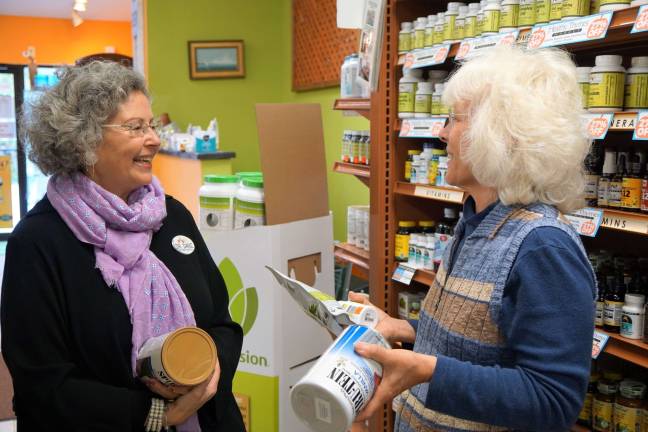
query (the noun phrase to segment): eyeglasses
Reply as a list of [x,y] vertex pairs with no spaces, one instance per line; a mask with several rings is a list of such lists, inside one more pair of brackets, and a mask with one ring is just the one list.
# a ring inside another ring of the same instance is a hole
[[121,124],[106,124],[101,127],[108,127],[117,128],[122,130],[126,132],[132,137],[141,137],[147,134],[151,130],[157,135],[161,127],[161,123],[157,120],[154,120],[150,123],[146,123],[143,121],[132,121]]
[[455,123],[457,118],[467,117],[468,115],[469,114],[460,113],[456,113],[452,111],[450,111],[448,117],[449,118],[448,127],[452,128],[453,127]]

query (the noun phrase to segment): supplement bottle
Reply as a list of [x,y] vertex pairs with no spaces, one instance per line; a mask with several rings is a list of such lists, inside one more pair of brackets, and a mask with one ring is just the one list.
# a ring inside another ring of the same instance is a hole
[[599,13],[600,5],[600,0],[591,0],[590,9],[590,15],[598,14]]
[[445,17],[445,13],[443,12],[438,13],[433,35],[434,45],[442,44],[444,39]]
[[501,5],[499,0],[489,0],[484,10],[484,21],[482,31],[482,36],[494,35],[499,33],[499,29],[501,10]]
[[631,0],[600,0],[599,12],[615,11],[618,10],[629,8],[631,7]]
[[427,82],[434,83],[432,84],[442,83],[446,78],[448,74],[448,72],[443,70],[429,70],[428,73],[428,78]]
[[436,247],[435,239],[434,234],[426,234],[425,237],[427,254],[424,260],[424,269],[429,270],[434,270],[434,264],[433,260]]
[[412,49],[411,43],[412,23],[410,22],[401,22],[401,32],[400,30],[399,35],[398,54],[404,54],[408,52]]
[[239,177],[230,175],[207,175],[204,179],[204,183],[199,190],[200,212],[200,229],[222,231],[232,230],[234,227],[234,202],[239,186]]
[[420,155],[421,151],[419,150],[408,150],[408,155],[407,159],[405,163],[404,176],[406,181],[410,181],[411,177],[412,164],[415,155]]
[[581,89],[582,94],[583,108],[587,109],[588,105],[589,89],[589,83],[590,79],[591,67],[577,67],[577,80],[579,85]]
[[624,105],[626,110],[631,110],[648,109],[648,57],[633,57],[631,61],[631,68],[627,70],[625,81],[625,92]]
[[427,24],[427,17],[419,17],[416,22],[415,27],[415,33],[414,44],[413,49],[420,49],[424,48],[425,36],[425,28]]
[[601,145],[599,141],[594,141],[585,160],[585,167],[586,173],[585,195],[584,197],[588,206],[596,206],[598,201],[598,185],[601,169],[601,160],[600,155],[601,149]]
[[549,18],[551,23],[559,22],[562,18],[562,10],[563,0],[551,0],[550,13],[550,14]]
[[501,11],[499,28],[499,32],[502,33],[510,32],[515,30],[518,28],[519,16],[520,0],[503,0],[501,7]]
[[435,185],[444,187],[448,186],[446,182],[446,178],[448,166],[448,158],[444,156],[440,156],[439,159],[436,178]]
[[395,260],[400,262],[404,262],[408,261],[409,251],[409,247],[410,237],[415,227],[415,222],[411,221],[399,221],[398,226],[398,230],[395,237]]
[[536,20],[536,0],[519,0],[518,19],[518,27],[521,29],[526,29],[530,28],[535,24]]
[[608,186],[608,191],[607,195],[608,203],[608,207],[615,209],[620,209],[621,205],[623,182],[623,174],[625,171],[625,155],[619,155],[619,159],[617,165],[617,169],[615,175],[612,177]]
[[432,95],[431,104],[431,115],[440,115],[443,109],[442,106],[442,97],[443,93],[444,85],[443,83],[436,83],[434,86],[434,91]]
[[414,70],[404,68],[403,71],[404,75],[399,81],[399,118],[410,118],[414,117],[415,99],[417,84],[421,79],[415,76]]
[[416,268],[416,253],[418,241],[417,234],[413,232],[410,236],[408,247],[408,258],[407,262],[409,266]]
[[341,160],[346,163],[350,163],[350,155],[351,141],[352,131],[348,130],[345,130],[343,134],[342,145]]
[[608,289],[606,281],[606,278],[599,275],[597,275],[598,287],[598,295],[596,301],[595,322],[595,326],[603,328],[604,324],[605,297],[607,293]]
[[590,10],[590,0],[563,0],[562,11],[562,19],[566,19],[571,18],[580,17],[588,15]]
[[360,164],[369,165],[370,145],[370,131],[366,130],[361,131],[360,157]]
[[631,170],[630,174],[624,173],[622,183],[622,191],[621,206],[624,211],[636,212],[640,212],[641,208],[641,179],[640,175],[641,169],[641,164],[639,160],[639,155],[635,154],[633,157],[633,161],[631,164]]
[[641,294],[626,294],[625,299],[625,303],[622,309],[621,324],[620,335],[630,339],[643,339],[644,321],[644,312],[645,296]]
[[615,430],[618,432],[641,432],[641,428],[643,405],[642,399],[646,390],[646,385],[640,382],[631,380],[625,380],[620,383],[614,411],[614,416]]
[[483,32],[484,22],[485,18],[485,14],[484,9],[486,5],[486,0],[482,0],[480,3],[480,8],[477,15],[477,28],[475,36],[481,36]]
[[551,0],[535,0],[535,23],[540,24],[549,23],[550,19],[551,11]]
[[362,141],[362,131],[352,131],[354,132],[351,139],[352,150],[351,151],[351,163],[360,164],[360,157]]
[[455,37],[456,31],[456,21],[459,13],[459,9],[460,3],[456,2],[449,2],[447,6],[449,8],[445,13],[445,18],[443,38],[443,43],[452,43],[456,41]]
[[624,303],[625,286],[621,277],[616,280],[614,276],[608,276],[608,293],[606,294],[604,316],[604,329],[615,334],[620,332],[622,310]]
[[436,15],[428,15],[427,19],[427,23],[425,28],[424,41],[424,48],[431,48],[434,44],[434,28],[436,24]]
[[616,173],[616,153],[612,151],[606,151],[605,154],[602,175],[599,179],[598,186],[598,198],[597,203],[598,207],[608,207],[609,203],[608,196],[609,198],[609,186]]
[[243,178],[242,185],[237,191],[235,205],[235,228],[238,229],[254,226],[265,225],[265,215],[264,192],[263,188],[264,184],[262,178]]
[[619,374],[608,372],[604,372],[603,377],[597,385],[598,392],[594,397],[592,408],[593,430],[600,432],[614,432],[613,413],[615,398],[618,388],[618,383],[621,378]]
[[426,235],[429,234],[434,234],[435,230],[435,225],[436,225],[435,221],[419,221],[418,225],[419,227],[419,232]]
[[456,21],[455,40],[460,41],[465,38],[465,34],[466,16],[468,12],[468,6],[459,6],[459,13]]
[[444,208],[444,217],[437,226],[435,234],[436,244],[434,259],[434,268],[437,269],[443,257],[446,247],[454,235],[454,228],[457,222],[457,210],[454,208]]
[[415,98],[415,118],[423,118],[430,117],[431,111],[431,102],[433,91],[433,84],[429,82],[419,82]]
[[641,211],[644,213],[648,213],[648,165],[646,165],[645,173],[643,179],[642,177],[641,198]]
[[590,375],[587,391],[584,402],[583,407],[580,412],[577,421],[577,423],[584,426],[591,427],[592,421],[592,408],[594,396],[596,392],[596,387],[600,378],[599,374],[593,371]]
[[[632,0],[631,3],[631,7],[636,7],[648,4],[648,0]],[[648,419],[646,419],[647,421],[648,423]]]
[[479,3],[470,3],[468,6],[468,12],[466,15],[464,27],[464,38],[472,38],[476,36],[477,28],[477,15],[479,11],[479,7],[480,7]]
[[594,113],[619,111],[623,109],[623,99],[625,80],[625,69],[621,65],[622,57],[615,55],[602,55],[596,57],[596,66],[593,67],[590,76],[590,80],[589,97],[587,101],[588,111]]

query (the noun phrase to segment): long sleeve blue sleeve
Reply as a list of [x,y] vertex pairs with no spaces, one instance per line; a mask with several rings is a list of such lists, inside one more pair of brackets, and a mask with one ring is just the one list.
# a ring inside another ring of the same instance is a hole
[[429,389],[426,402],[427,407],[456,417],[517,429],[554,432],[568,429],[575,421],[583,401],[590,371],[594,313],[595,285],[587,260],[569,237],[558,229],[549,227],[535,229],[524,241],[505,286],[500,327],[507,344],[514,356],[512,367],[492,367],[476,365],[440,355]]

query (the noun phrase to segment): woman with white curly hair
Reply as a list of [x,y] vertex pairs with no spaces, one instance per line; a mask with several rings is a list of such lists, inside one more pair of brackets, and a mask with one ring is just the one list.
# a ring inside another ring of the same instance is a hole
[[[64,70],[58,84],[37,101],[21,125],[31,147],[29,156],[45,174],[51,174],[46,195],[21,221],[8,240],[1,302],[2,352],[13,379],[18,431],[157,431],[167,427],[180,431],[245,431],[232,391],[232,379],[238,363],[242,342],[242,329],[230,319],[226,286],[187,208],[165,193],[152,173],[152,161],[160,147],[146,86],[141,75],[116,63],[94,62]],[[198,326],[210,334],[217,348],[217,364],[209,379],[192,387],[165,385],[153,378],[137,379],[137,353],[145,341],[185,326]]]
[[590,371],[596,280],[579,236],[562,214],[583,206],[584,175],[582,166],[590,144],[581,124],[581,94],[577,83],[575,66],[567,53],[554,49],[530,51],[509,47],[493,49],[464,63],[448,81],[443,99],[451,108],[450,120],[440,135],[448,150],[447,182],[467,190],[464,213],[423,304],[418,321],[407,322],[383,314],[377,328],[392,342],[414,343],[413,351],[399,349],[387,350],[374,345],[356,344],[357,353],[382,363],[385,372],[376,393],[358,420],[364,420],[391,399],[396,413],[396,431],[486,431],[509,430],[566,431],[575,421],[583,401]]

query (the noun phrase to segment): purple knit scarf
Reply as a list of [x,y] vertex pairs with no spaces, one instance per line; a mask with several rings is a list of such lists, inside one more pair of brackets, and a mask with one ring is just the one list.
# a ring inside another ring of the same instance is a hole
[[[149,249],[153,233],[159,230],[166,215],[165,194],[159,182],[154,176],[152,183],[131,192],[127,203],[113,193],[107,191],[80,172],[69,175],[56,175],[50,178],[47,189],[47,196],[53,206],[79,240],[94,246],[96,265],[108,285],[117,288],[122,295],[130,314],[133,329],[131,358],[133,374],[136,374],[136,359],[138,351],[147,339],[167,333],[181,327],[195,325],[193,311],[184,293],[170,270]],[[177,430],[182,431],[201,431],[195,415]]]

